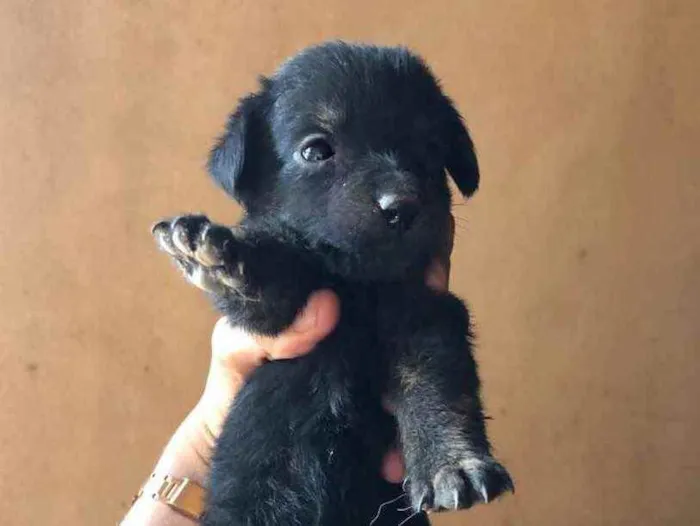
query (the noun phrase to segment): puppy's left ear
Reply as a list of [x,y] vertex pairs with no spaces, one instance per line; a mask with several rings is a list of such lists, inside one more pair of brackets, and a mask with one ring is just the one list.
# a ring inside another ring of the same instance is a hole
[[465,197],[469,197],[477,190],[480,177],[478,163],[473,143],[461,116],[448,100],[449,110],[446,138],[448,148],[445,163],[447,169],[460,191]]

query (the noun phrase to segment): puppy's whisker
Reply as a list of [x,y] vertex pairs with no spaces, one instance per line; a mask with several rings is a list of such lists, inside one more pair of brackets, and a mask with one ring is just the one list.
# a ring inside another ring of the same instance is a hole
[[469,226],[469,221],[466,219],[458,216],[454,216],[455,224],[455,230],[459,229],[460,231],[465,232],[468,230]]
[[398,526],[402,526],[415,517],[424,512],[422,511],[416,511],[409,515],[408,517],[398,524]]
[[406,496],[406,494],[402,492],[400,495],[395,498],[388,501],[382,503],[379,507],[376,514],[370,522],[368,526],[372,526],[379,518],[385,506],[393,503],[398,501]]

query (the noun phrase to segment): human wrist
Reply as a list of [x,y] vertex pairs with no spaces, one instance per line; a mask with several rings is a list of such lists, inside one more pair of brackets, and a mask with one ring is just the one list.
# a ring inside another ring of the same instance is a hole
[[187,462],[191,467],[207,476],[210,468],[211,459],[220,428],[217,415],[217,410],[209,404],[200,400],[193,408],[177,429],[164,451],[164,456],[173,456],[175,462],[180,455],[184,454],[185,458],[192,457],[193,463]]
[[212,447],[207,439],[202,427],[202,422],[197,410],[193,409],[180,425],[167,444],[145,485],[144,490],[136,500],[122,522],[121,526],[188,526],[196,521],[153,496],[154,488],[159,487],[165,478],[182,480],[187,479],[201,488],[205,488],[209,473]]

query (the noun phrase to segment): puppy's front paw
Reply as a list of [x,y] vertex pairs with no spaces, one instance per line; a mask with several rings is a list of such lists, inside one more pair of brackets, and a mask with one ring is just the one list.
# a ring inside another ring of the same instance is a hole
[[244,282],[244,266],[239,257],[240,242],[231,229],[220,225],[213,224],[203,215],[188,215],[160,222],[153,226],[152,232],[160,249],[168,253],[184,274],[188,281],[206,292],[222,294],[231,290],[240,291]]
[[[479,503],[487,503],[507,492],[514,492],[514,485],[510,476],[504,467],[493,458],[489,456],[472,455],[464,457],[456,463],[444,465],[437,469],[418,469],[409,471],[407,483],[413,507],[415,511],[428,510],[438,511],[464,509]],[[418,471],[414,476],[410,471]]]

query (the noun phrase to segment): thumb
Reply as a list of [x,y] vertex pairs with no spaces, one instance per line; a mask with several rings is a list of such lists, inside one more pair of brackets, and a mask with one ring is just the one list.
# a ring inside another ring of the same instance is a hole
[[337,297],[331,290],[320,290],[311,294],[304,308],[289,328],[275,337],[265,337],[255,336],[259,343],[266,350],[270,359],[287,359],[297,357],[307,353],[320,341],[328,335],[335,327],[338,321],[340,313],[340,305]]

